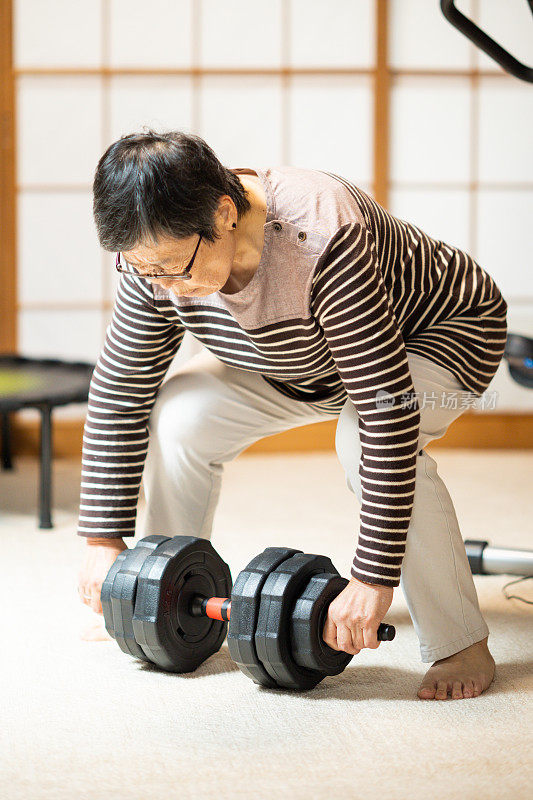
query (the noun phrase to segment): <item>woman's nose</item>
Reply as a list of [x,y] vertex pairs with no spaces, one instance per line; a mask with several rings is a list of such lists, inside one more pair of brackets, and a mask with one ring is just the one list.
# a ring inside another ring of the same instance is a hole
[[174,282],[170,279],[159,279],[155,282],[160,284],[165,290],[168,289],[172,288]]

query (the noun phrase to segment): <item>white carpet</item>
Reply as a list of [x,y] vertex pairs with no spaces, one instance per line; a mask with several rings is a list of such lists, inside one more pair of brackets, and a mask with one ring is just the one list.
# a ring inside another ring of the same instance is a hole
[[[484,695],[465,701],[423,702],[415,695],[426,666],[419,661],[418,644],[399,588],[386,620],[397,626],[397,638],[374,651],[364,649],[341,675],[326,679],[311,693],[294,693],[262,689],[245,677],[230,661],[226,645],[193,675],[164,674],[122,654],[115,642],[82,642],[79,633],[94,615],[78,602],[75,579],[85,544],[75,534],[80,464],[58,460],[54,474],[55,530],[45,533],[36,527],[37,464],[20,459],[14,474],[0,473],[0,531],[4,577],[1,583],[1,731],[0,794],[6,800],[45,800],[118,798],[127,800],[263,798],[379,798],[383,800],[476,800],[531,797],[533,780],[531,694],[533,607],[502,597],[501,588],[510,577],[476,577],[481,606],[490,629],[489,643],[497,665],[495,682]],[[358,503],[348,491],[335,454],[244,456],[227,467],[212,541],[236,576],[251,558],[267,546],[284,545],[330,556],[342,575],[348,576],[357,530]],[[526,452],[439,450],[435,456],[455,504],[464,538],[486,538],[499,545],[532,547],[532,455]],[[533,580],[513,588],[533,601]]]

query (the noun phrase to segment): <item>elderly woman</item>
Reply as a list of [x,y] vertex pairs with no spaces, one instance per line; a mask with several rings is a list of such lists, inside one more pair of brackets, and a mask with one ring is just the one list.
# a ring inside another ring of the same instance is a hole
[[[338,417],[335,447],[349,487],[360,501],[360,530],[349,583],[330,607],[322,638],[332,648],[354,654],[378,646],[377,630],[391,603],[395,586],[401,585],[419,640],[422,661],[432,663],[417,693],[424,700],[479,696],[492,682],[495,664],[487,646],[488,628],[482,616],[452,500],[426,447],[488,387],[504,352],[507,305],[494,281],[468,254],[393,216],[352,182],[326,171],[287,167],[226,169],[201,137],[180,132],[128,134],[110,146],[98,163],[94,183],[94,214],[101,247],[116,252],[120,277],[112,319],[92,378],[83,444],[79,535],[87,538],[88,549],[80,575],[80,595],[94,610],[100,611],[100,587],[110,565],[135,530],[137,501],[144,464],[147,508],[145,535],[164,532],[210,537],[225,464],[260,438],[302,425]],[[187,329],[206,348],[161,385]]]

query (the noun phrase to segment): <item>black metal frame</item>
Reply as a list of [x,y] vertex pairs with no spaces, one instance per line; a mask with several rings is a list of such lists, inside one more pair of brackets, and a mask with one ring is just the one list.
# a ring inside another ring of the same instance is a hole
[[[516,59],[482,30],[471,20],[460,12],[456,7],[453,0],[441,0],[440,5],[443,14],[448,21],[475,44],[478,48],[482,50],[505,70],[514,76],[527,82],[533,82],[533,68],[525,65]],[[533,15],[533,0],[526,0],[532,13]]]
[[147,278],[158,279],[171,279],[190,280],[192,277],[191,272],[196,256],[199,247],[202,240],[202,234],[200,234],[199,239],[194,252],[189,262],[183,271],[179,274],[151,273],[140,273],[133,270],[126,270],[121,267],[120,262],[121,253],[117,251],[115,266],[116,270],[121,274],[128,275],[145,279]]
[[28,399],[0,399],[0,409],[2,440],[1,462],[4,470],[13,469],[9,413],[26,408],[36,408],[41,414],[39,500],[39,529],[51,529],[53,525],[51,516],[52,494],[52,411],[54,406],[64,405],[75,402],[87,402],[89,386],[95,364],[85,362],[74,362],[65,360],[28,358],[12,354],[1,354],[0,362],[15,364],[30,364],[42,367],[66,367],[86,372],[86,389],[69,391],[59,390],[51,394],[38,396]]

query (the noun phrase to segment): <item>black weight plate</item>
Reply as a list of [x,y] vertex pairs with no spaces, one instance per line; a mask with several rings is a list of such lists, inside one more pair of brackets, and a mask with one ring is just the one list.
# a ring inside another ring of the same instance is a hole
[[228,629],[227,640],[230,657],[248,677],[258,684],[272,688],[277,685],[264,668],[257,654],[255,644],[255,631],[263,586],[269,574],[281,563],[300,551],[294,549],[270,547],[256,557],[238,574],[231,596],[231,614]]
[[337,651],[327,645],[323,639],[323,631],[329,606],[349,582],[335,571],[335,574],[327,573],[315,574],[310,579],[296,603],[291,618],[291,649],[293,658],[299,666],[319,671],[324,675],[336,675],[344,670],[354,656],[342,651]]
[[313,574],[324,572],[335,573],[335,568],[329,558],[325,556],[299,553],[280,564],[267,578],[262,590],[255,639],[257,654],[266,670],[279,687],[296,689],[300,690],[313,688],[324,676],[321,672],[307,669],[298,665],[291,655],[291,616],[297,600]]
[[167,541],[169,537],[154,535],[139,540],[135,547],[127,551],[114,578],[110,593],[110,599],[113,617],[114,637],[122,651],[145,661],[150,659],[136,641],[132,623],[136,600],[138,575],[147,557],[149,557],[158,546]]
[[230,597],[232,582],[228,566],[217,553],[209,540],[187,536],[176,536],[163,544],[146,559],[138,576],[137,595],[133,623],[136,640],[152,662],[166,670],[178,672],[191,672],[210,656],[220,649],[227,632],[227,623],[204,616],[194,616],[189,612],[193,597]]
[[115,639],[112,605],[111,607],[111,590],[114,579],[122,564],[129,550],[125,550],[120,552],[111,566],[102,585],[101,592],[101,602],[106,630]]

